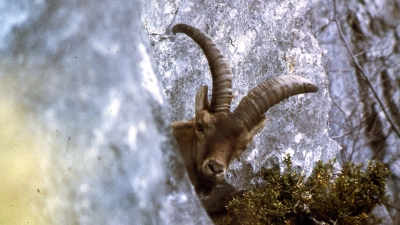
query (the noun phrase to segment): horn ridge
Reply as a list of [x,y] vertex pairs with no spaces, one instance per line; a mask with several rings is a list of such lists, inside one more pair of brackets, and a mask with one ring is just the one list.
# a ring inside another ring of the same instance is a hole
[[214,42],[207,34],[196,28],[192,26],[185,24],[176,24],[172,29],[173,34],[179,33],[183,33],[187,35],[193,39],[200,47],[203,51],[208,61],[213,81],[211,103],[208,111],[214,112],[225,111],[230,111],[230,105],[233,97],[232,92],[232,74],[231,69],[228,62]]
[[298,76],[291,76],[284,76],[278,77],[265,81],[254,88],[241,100],[237,108],[233,112],[234,116],[240,117],[248,129],[249,131],[259,122],[263,115],[267,112],[269,108],[290,97],[298,94],[314,92],[318,92],[318,87],[309,80],[305,78]]

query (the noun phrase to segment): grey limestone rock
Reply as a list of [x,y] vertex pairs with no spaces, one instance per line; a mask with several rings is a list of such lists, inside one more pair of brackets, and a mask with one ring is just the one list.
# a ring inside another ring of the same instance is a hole
[[170,110],[172,120],[187,120],[193,117],[195,92],[203,85],[211,86],[211,78],[206,60],[200,48],[188,37],[182,34],[174,35],[170,31],[174,24],[185,23],[195,26],[209,34],[215,41],[230,63],[233,73],[233,84],[234,100],[231,108],[236,107],[241,98],[245,96],[249,90],[266,79],[286,75],[299,75],[314,81],[320,89],[318,93],[295,96],[275,106],[266,113],[268,123],[264,130],[255,138],[253,146],[244,153],[242,157],[232,163],[225,179],[238,189],[245,189],[251,186],[252,175],[263,166],[272,166],[281,160],[283,155],[288,154],[292,155],[294,165],[309,174],[316,161],[332,159],[338,152],[340,147],[328,137],[328,115],[331,103],[329,98],[328,81],[322,66],[320,49],[316,40],[303,27],[307,17],[307,6],[305,1],[288,1],[226,1],[210,2],[188,1],[173,1],[167,3],[160,1],[148,1],[142,8],[141,17],[154,48],[159,73]]
[[35,186],[37,224],[207,224],[211,223],[190,185],[171,134],[169,113],[165,106],[165,98],[160,88],[158,75],[154,65],[148,39],[139,18],[139,1],[132,1],[128,4],[124,1],[71,1],[0,1],[0,67],[1,87],[7,87],[8,93],[2,92],[1,98],[10,99],[13,105],[20,105],[29,119],[25,127],[34,129],[41,148],[26,150],[39,158],[39,168],[28,168],[32,171],[41,171],[39,185]]

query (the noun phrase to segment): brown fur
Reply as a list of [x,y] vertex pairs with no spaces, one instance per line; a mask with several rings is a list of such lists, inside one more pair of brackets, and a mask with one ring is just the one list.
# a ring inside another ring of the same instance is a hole
[[[265,120],[265,116],[250,132],[240,119],[234,116],[229,112],[222,112],[212,113],[208,111],[208,101],[205,93],[208,89],[202,88],[198,93],[196,99],[196,117],[188,121],[177,121],[172,124],[173,131],[179,146],[189,177],[197,192],[206,194],[212,191],[213,187],[224,179],[225,172],[230,162],[236,157],[240,156],[243,151],[247,148],[255,134],[261,131],[264,126]],[[222,165],[222,172],[216,173],[209,169],[207,163],[216,161]]]

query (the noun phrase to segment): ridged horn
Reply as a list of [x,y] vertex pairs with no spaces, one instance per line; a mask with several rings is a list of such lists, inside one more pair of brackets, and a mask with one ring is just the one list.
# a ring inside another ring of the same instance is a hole
[[290,97],[298,94],[314,92],[318,92],[318,87],[309,80],[305,78],[298,76],[281,76],[266,81],[260,84],[256,87],[251,90],[240,102],[237,108],[234,110],[233,115],[240,118],[244,123],[249,131],[258,123],[267,110],[276,104]]
[[172,29],[173,34],[180,33],[184,33],[190,37],[200,46],[204,53],[208,61],[212,77],[213,82],[212,87],[212,96],[209,111],[213,112],[226,111],[230,111],[230,106],[232,99],[232,74],[231,69],[226,59],[216,45],[212,39],[206,34],[200,30],[196,28],[186,24],[176,24]]

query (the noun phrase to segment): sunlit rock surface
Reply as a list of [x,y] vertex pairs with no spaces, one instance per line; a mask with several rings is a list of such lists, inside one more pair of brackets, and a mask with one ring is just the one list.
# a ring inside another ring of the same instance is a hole
[[139,3],[122,1],[0,1],[0,142],[1,146],[0,157],[0,224],[206,224],[211,224],[189,183],[179,156],[171,140],[169,112],[165,108],[165,102],[153,64],[152,55],[148,49],[148,39],[139,20]]
[[162,1],[147,1],[142,7],[141,17],[154,47],[158,70],[162,78],[162,83],[172,115],[172,120],[187,120],[193,117],[195,92],[203,85],[211,86],[211,78],[206,60],[200,48],[188,37],[182,34],[173,35],[170,30],[174,24],[185,23],[195,26],[209,34],[213,38],[232,66],[234,98],[232,109],[237,106],[241,98],[245,96],[249,90],[266,79],[286,75],[297,75],[305,77],[316,83],[320,89],[318,93],[295,96],[271,108],[266,115],[268,122],[264,130],[254,139],[254,146],[247,150],[240,159],[233,162],[226,176],[227,181],[239,189],[248,188],[252,183],[252,174],[264,166],[275,166],[285,154],[291,154],[295,165],[309,175],[315,162],[321,159],[325,161],[335,157],[340,147],[328,137],[327,119],[331,104],[328,91],[328,81],[321,63],[321,54],[316,40],[303,27],[307,14],[307,7],[304,1],[288,1],[222,1],[215,3],[193,1],[172,1],[168,3],[159,3]]

